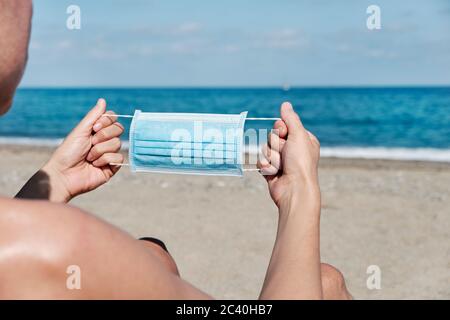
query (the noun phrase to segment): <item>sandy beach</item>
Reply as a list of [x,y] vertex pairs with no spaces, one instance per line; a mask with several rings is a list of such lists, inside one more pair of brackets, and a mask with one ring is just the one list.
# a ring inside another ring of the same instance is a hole
[[[350,291],[356,299],[429,298],[450,299],[450,164],[370,160],[358,160],[325,158],[321,160],[320,176],[323,201],[321,232],[322,237],[321,248],[322,260],[334,265],[344,273]],[[131,174],[128,168],[123,168],[110,183],[95,191],[73,200],[72,204],[84,209],[126,230],[135,237],[152,236],[161,238],[166,244],[177,262],[183,277],[204,291],[218,298],[235,299],[257,299],[269,260],[276,232],[277,212],[269,197],[264,179],[254,172],[246,174],[244,178],[234,178],[141,174]],[[0,145],[0,194],[12,197],[32,174],[43,165],[51,153],[51,148]],[[366,286],[366,270],[369,265],[378,265],[382,272],[381,290],[369,290]]]

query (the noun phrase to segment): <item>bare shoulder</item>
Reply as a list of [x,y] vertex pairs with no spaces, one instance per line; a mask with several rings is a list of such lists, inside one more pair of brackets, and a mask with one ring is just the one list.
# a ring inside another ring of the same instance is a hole
[[[0,298],[91,298],[110,299],[115,298],[130,299],[152,299],[189,298],[204,299],[209,297],[173,273],[158,255],[125,232],[98,218],[77,208],[43,201],[31,201],[0,198],[0,288]],[[66,285],[69,270],[78,270],[81,275],[82,290],[67,290]]]
[[52,203],[45,201],[37,201],[0,198],[0,281],[2,285],[0,291],[0,298],[27,298],[31,297],[44,298],[45,291],[39,291],[43,284],[49,285],[56,281],[61,282],[66,272],[61,263],[65,258],[65,251],[72,246],[76,241],[75,233],[72,229],[67,227],[73,217],[81,217],[85,215],[82,211],[76,208]]
[[4,257],[1,253],[9,252],[11,256],[16,255],[32,257],[44,257],[48,259],[56,257],[59,251],[63,249],[63,244],[66,245],[76,241],[82,227],[92,224],[91,217],[80,209],[66,205],[52,203],[48,201],[26,200],[16,199],[0,198],[0,259]]
[[13,199],[0,197],[0,243],[6,236],[12,232],[17,240],[23,232],[29,232],[28,228],[32,227],[35,233],[39,234],[40,230],[44,231],[52,228],[56,230],[58,225],[66,224],[83,218],[87,219],[88,217],[86,213],[79,209],[68,205],[52,203],[48,201]]
[[58,252],[75,246],[79,247],[84,243],[90,242],[95,243],[100,243],[103,241],[108,241],[110,235],[113,234],[115,238],[131,238],[129,235],[105,221],[79,208],[70,205],[54,203],[47,201],[14,199],[0,198],[0,247],[13,243],[16,247],[19,243],[26,243],[27,248],[32,248],[33,252],[45,251],[45,255],[48,256],[48,252]]

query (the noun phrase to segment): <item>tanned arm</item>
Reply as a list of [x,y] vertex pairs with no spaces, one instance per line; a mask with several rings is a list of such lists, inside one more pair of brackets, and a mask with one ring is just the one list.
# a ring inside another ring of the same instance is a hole
[[266,159],[259,164],[261,171],[265,175],[272,198],[279,209],[279,219],[277,235],[272,255],[261,294],[261,299],[323,299],[321,280],[320,251],[320,206],[321,200],[318,180],[319,142],[313,135],[304,128],[298,116],[289,103],[284,103],[281,108],[282,121],[276,122],[275,127],[278,134],[272,133],[269,138],[268,146],[264,151]]

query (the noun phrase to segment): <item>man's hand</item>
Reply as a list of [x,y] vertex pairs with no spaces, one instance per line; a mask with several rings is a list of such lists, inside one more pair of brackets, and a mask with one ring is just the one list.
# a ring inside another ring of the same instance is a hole
[[320,192],[318,182],[318,163],[320,155],[320,144],[316,137],[304,128],[299,117],[290,103],[286,102],[281,105],[281,119],[274,124],[274,131],[269,135],[268,144],[264,146],[263,151],[265,158],[260,161],[258,166],[268,182],[269,190],[272,198],[277,206],[280,207],[291,203],[293,198],[298,196],[301,192],[300,198],[313,196],[320,204]]
[[[119,164],[123,163],[123,155],[119,152],[121,145],[120,136],[124,130],[123,126],[117,122],[113,112],[106,112],[106,103],[104,99],[99,99],[96,105],[73,130],[55,152],[49,161],[41,170],[49,175],[50,185],[50,200],[57,202],[67,202],[74,197],[78,195],[95,189],[108,181],[121,167],[110,163]],[[112,116],[101,116],[107,114]]]
[[318,164],[320,152],[320,148],[318,140],[304,128],[299,117],[293,109],[290,103],[284,103],[281,107],[281,115],[282,121],[277,121],[274,126],[275,132],[270,134],[268,143],[263,150],[265,157],[258,165],[268,182],[270,194],[279,209],[279,218],[277,235],[272,255],[261,294],[261,299],[323,299],[323,293],[321,279],[320,250],[320,190],[318,182]]

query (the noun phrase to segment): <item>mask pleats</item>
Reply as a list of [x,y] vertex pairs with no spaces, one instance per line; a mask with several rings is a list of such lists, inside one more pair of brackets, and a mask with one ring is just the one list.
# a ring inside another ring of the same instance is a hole
[[242,165],[241,161],[243,126],[245,119],[246,113],[239,115],[212,115],[190,114],[172,114],[142,113],[138,110],[134,117],[130,132],[130,162],[134,171],[143,171],[223,175],[242,175]]

